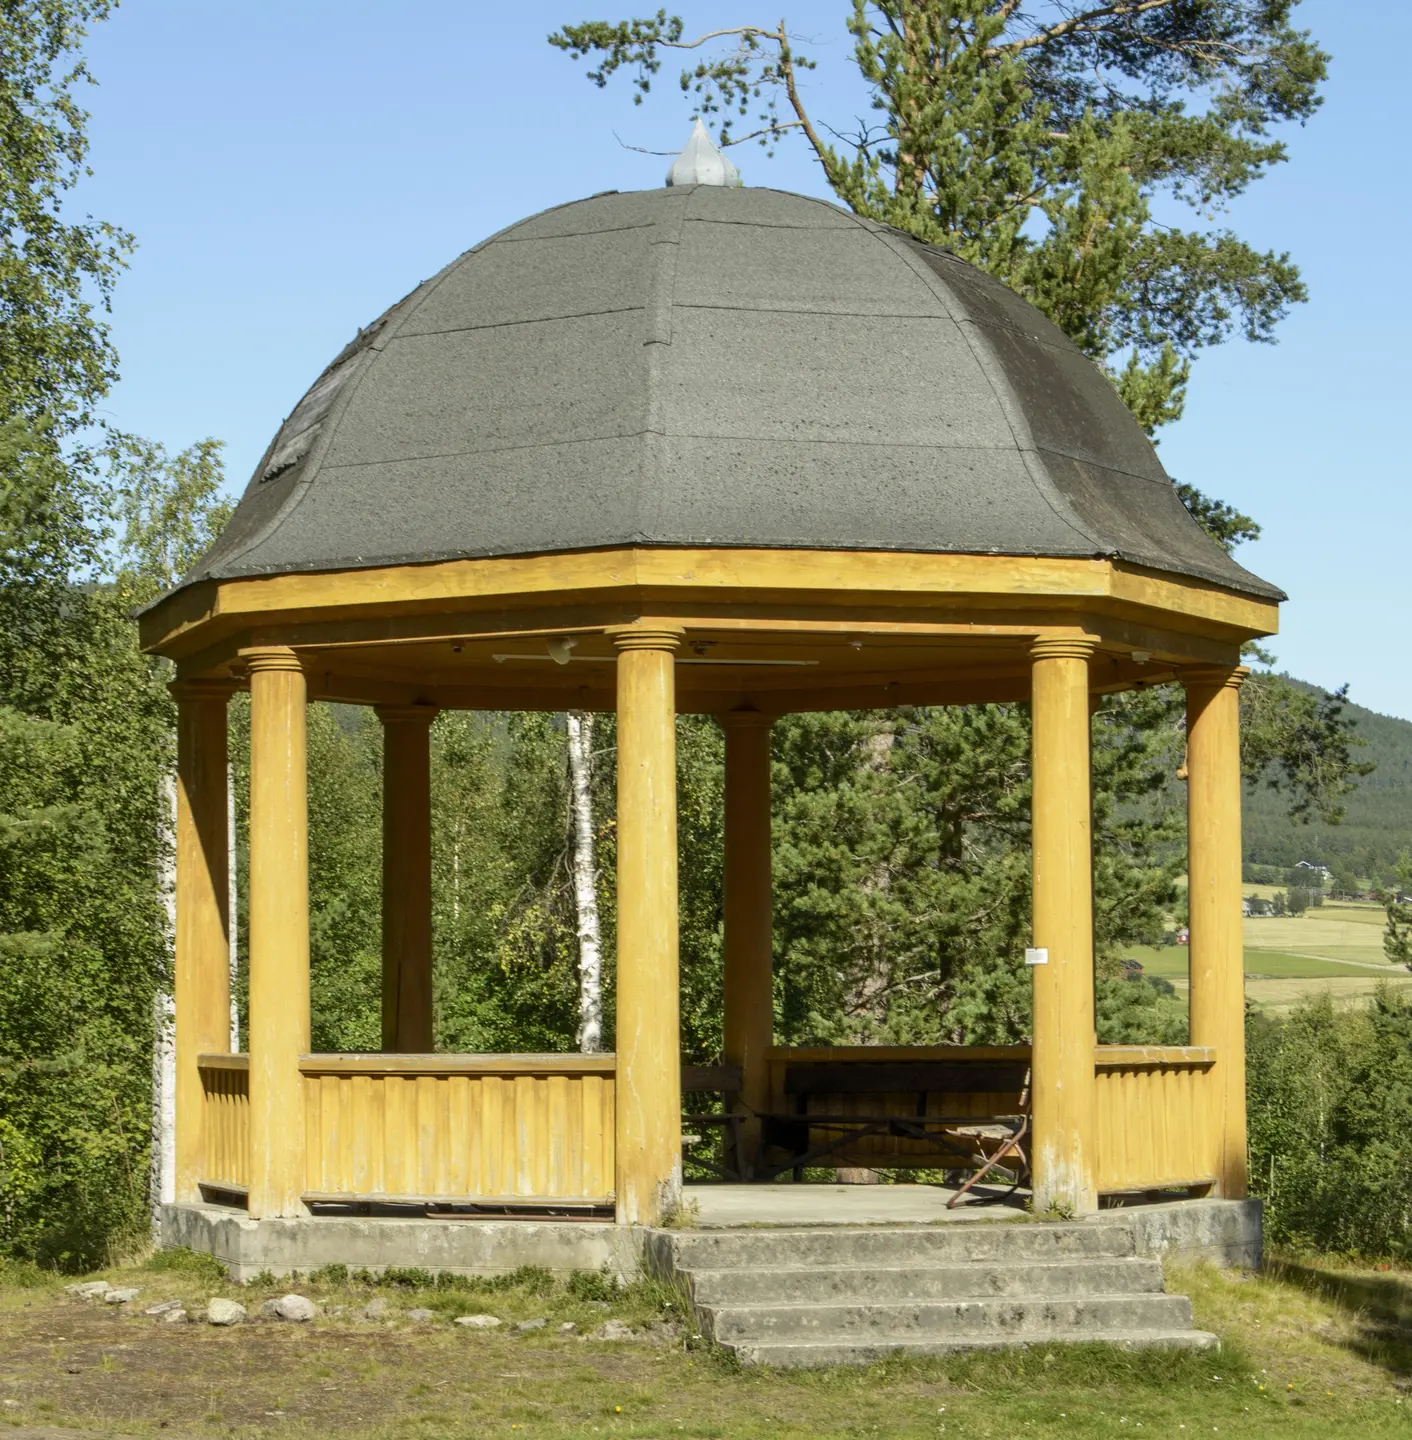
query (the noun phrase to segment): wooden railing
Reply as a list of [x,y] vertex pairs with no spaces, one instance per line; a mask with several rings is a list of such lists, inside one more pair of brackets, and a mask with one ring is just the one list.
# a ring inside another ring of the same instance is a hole
[[1217,1054],[1213,1048],[1188,1047],[1099,1046],[1096,1051],[1096,1185],[1100,1193],[1212,1184],[1216,1175],[1217,1117],[1212,1073]]
[[614,1192],[614,1055],[337,1055],[303,1056],[306,1134],[306,1202],[345,1201],[611,1204]]
[[[614,1191],[614,1055],[443,1055],[325,1054],[300,1057],[305,1099],[306,1202],[465,1203],[612,1204]],[[249,1060],[245,1054],[203,1054],[199,1060],[205,1096],[201,1184],[208,1190],[243,1194],[250,1178]]]
[[240,1054],[204,1054],[199,1057],[199,1068],[204,1092],[205,1110],[202,1127],[203,1163],[201,1167],[201,1183],[208,1188],[243,1194],[248,1188],[250,1173],[250,1125],[248,1055]]
[[[306,1139],[306,1202],[462,1203],[606,1206],[613,1202],[615,1055],[441,1055],[328,1054],[303,1056]],[[1213,1081],[1215,1050],[1195,1047],[1100,1046],[1095,1050],[1096,1094],[1095,1160],[1097,1189],[1104,1193],[1209,1184],[1215,1176],[1216,1104]],[[247,1055],[206,1054],[199,1058],[205,1101],[201,1182],[209,1190],[241,1193],[250,1180],[250,1118]],[[774,1048],[768,1052],[773,1111],[785,1115],[797,1107],[786,1089],[786,1070],[800,1066],[941,1064],[984,1068],[1029,1061],[1030,1047],[858,1047]],[[929,1164],[926,1142],[882,1134],[862,1137],[829,1162],[903,1168]],[[960,1087],[926,1094],[927,1114],[965,1117],[1014,1112],[1020,1104],[1019,1089],[993,1093]],[[828,1099],[832,1114],[902,1113],[917,1104],[917,1091],[887,1095],[850,1091]]]
[[[1107,1193],[1210,1184],[1215,1176],[1216,1115],[1212,1081],[1215,1050],[1196,1047],[1099,1046],[1095,1048],[1096,1106],[1094,1145],[1097,1190]],[[850,1047],[775,1048],[767,1052],[771,1079],[771,1110],[782,1115],[798,1111],[797,1098],[786,1093],[786,1072],[792,1069],[871,1065],[901,1070],[910,1064],[996,1072],[1030,1060],[1030,1046]],[[880,1134],[863,1136],[830,1156],[829,1162],[884,1168],[935,1167],[936,1146],[915,1139]],[[994,1091],[972,1088],[974,1082],[949,1089],[928,1089],[924,1096],[925,1114],[965,1117],[1013,1113],[1020,1107],[1020,1089]],[[919,1114],[917,1090],[887,1094],[841,1090],[836,1095],[811,1095],[808,1109],[838,1115]],[[810,1141],[820,1143],[829,1138],[820,1131]]]

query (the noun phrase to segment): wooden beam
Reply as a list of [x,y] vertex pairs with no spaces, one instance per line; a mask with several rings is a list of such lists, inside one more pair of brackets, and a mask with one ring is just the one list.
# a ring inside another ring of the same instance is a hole
[[1095,1048],[1089,686],[1089,662],[1095,647],[1090,638],[1040,640],[1033,649],[1032,754],[1033,954],[1033,962],[1032,1159],[1034,1208],[1040,1215],[1054,1208],[1076,1215],[1092,1213],[1098,1204],[1094,1178]]
[[379,705],[376,710],[383,729],[382,957],[382,1037],[384,1051],[422,1053],[433,1051],[431,793],[430,788],[430,729],[437,713],[435,706],[412,704]]
[[681,1183],[681,1131],[674,657],[681,634],[666,627],[633,627],[613,634],[618,647],[617,988],[616,1190],[618,1223],[655,1225],[679,1203]]
[[1270,634],[1278,627],[1276,603],[1202,581],[1103,559],[849,551],[629,547],[551,555],[489,558],[200,582],[163,600],[140,619],[143,647],[179,659],[239,630],[257,635],[261,626],[432,614],[471,613],[515,607],[552,607],[569,614],[586,605],[622,606],[661,614],[689,613],[693,601],[732,602],[749,607],[828,603],[836,612],[866,605],[955,606],[971,611],[1068,607],[1171,627],[1229,642]]
[[304,675],[293,651],[274,649],[247,653],[251,687],[250,752],[251,777],[249,910],[250,1058],[250,1216],[254,1219],[302,1215],[305,1158],[304,1099],[297,1058],[309,1050],[310,1020],[309,971],[307,751]]
[[738,1127],[742,1177],[749,1179],[760,1156],[761,1122],[754,1117],[770,1109],[770,1077],[766,1057],[773,1043],[772,808],[770,717],[756,710],[732,710],[721,717],[725,734],[724,815],[723,1054],[727,1064],[739,1068],[741,1075],[740,1099],[749,1117]]
[[199,1181],[204,1161],[203,1133],[206,1105],[197,1056],[230,1046],[228,866],[227,704],[231,686],[216,681],[179,681],[170,686],[177,705],[176,917],[174,969],[176,1086],[175,1197],[179,1203],[199,1200]]
[[1241,896],[1241,785],[1239,743],[1239,690],[1248,672],[1238,665],[1222,669],[1193,671],[1186,674],[1190,944],[1190,1034],[1193,1045],[1214,1047],[1219,1057],[1213,1073],[1217,1092],[1212,1143],[1219,1193],[1227,1198],[1243,1198],[1247,1192],[1243,939]]

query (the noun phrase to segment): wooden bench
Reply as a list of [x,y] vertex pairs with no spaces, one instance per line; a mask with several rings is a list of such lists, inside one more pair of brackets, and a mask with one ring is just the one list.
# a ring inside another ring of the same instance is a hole
[[[721,1164],[695,1154],[690,1155],[691,1162],[728,1181],[741,1180],[739,1153],[739,1131],[746,1114],[726,1112],[717,1114],[682,1113],[682,1143],[684,1152],[701,1143],[703,1136],[688,1131],[688,1126],[701,1128],[720,1127],[723,1131],[723,1151]],[[682,1094],[720,1094],[724,1097],[737,1094],[743,1086],[740,1066],[727,1065],[713,1066],[683,1065],[681,1073]]]
[[[782,1088],[791,1108],[761,1117],[763,1146],[785,1151],[784,1161],[761,1167],[761,1178],[771,1179],[791,1170],[797,1182],[805,1169],[870,1136],[885,1135],[924,1143],[940,1166],[975,1167],[975,1171],[948,1204],[952,1206],[983,1177],[1008,1157],[1017,1161],[1016,1189],[1028,1168],[1023,1145],[1029,1130],[1029,1063],[1024,1060],[925,1060],[907,1061],[811,1061],[786,1064]],[[949,1113],[948,1096],[1018,1095],[1018,1103],[1012,1112]],[[865,1113],[842,1113],[842,1097],[875,1096],[878,1102]],[[906,1110],[896,1104],[901,1096],[911,1097]]]

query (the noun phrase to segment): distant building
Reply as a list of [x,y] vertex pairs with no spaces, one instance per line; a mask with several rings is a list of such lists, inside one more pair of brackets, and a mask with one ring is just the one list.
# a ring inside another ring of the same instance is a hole
[[1310,872],[1311,877],[1317,877],[1316,883],[1321,889],[1325,882],[1331,881],[1333,877],[1332,872],[1328,867],[1318,863],[1301,860],[1295,864],[1294,869]]

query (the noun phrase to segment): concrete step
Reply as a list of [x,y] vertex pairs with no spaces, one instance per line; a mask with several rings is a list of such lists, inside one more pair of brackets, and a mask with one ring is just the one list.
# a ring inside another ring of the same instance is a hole
[[815,1304],[697,1305],[696,1310],[705,1331],[723,1345],[798,1342],[892,1343],[907,1340],[941,1341],[962,1337],[992,1336],[1000,1340],[1050,1339],[1064,1335],[1079,1340],[1101,1334],[1184,1331],[1192,1326],[1191,1304],[1185,1296],[1161,1294],[1088,1295],[1072,1298],[1001,1298],[934,1301]]
[[761,1267],[811,1268],[817,1266],[914,1266],[975,1263],[1007,1263],[1130,1257],[1136,1253],[1131,1227],[1113,1222],[1086,1224],[1002,1221],[890,1227],[818,1227],[794,1229],[654,1231],[650,1239],[653,1261],[660,1274],[683,1270],[755,1269]]
[[694,1303],[700,1306],[807,1303],[851,1300],[856,1302],[973,1299],[1000,1297],[1066,1297],[1097,1293],[1109,1295],[1161,1293],[1162,1267],[1156,1260],[1129,1258],[1097,1258],[1065,1261],[887,1266],[826,1266],[680,1271]]
[[743,1341],[726,1345],[742,1365],[762,1365],[783,1368],[819,1368],[829,1366],[867,1364],[893,1356],[936,1357],[971,1351],[1054,1344],[1101,1343],[1127,1350],[1162,1348],[1206,1350],[1219,1347],[1218,1337],[1206,1332],[1181,1328],[1168,1330],[1112,1331],[1037,1336],[1020,1339],[985,1334],[901,1339],[874,1337],[861,1341],[820,1340],[791,1342],[769,1341]]

